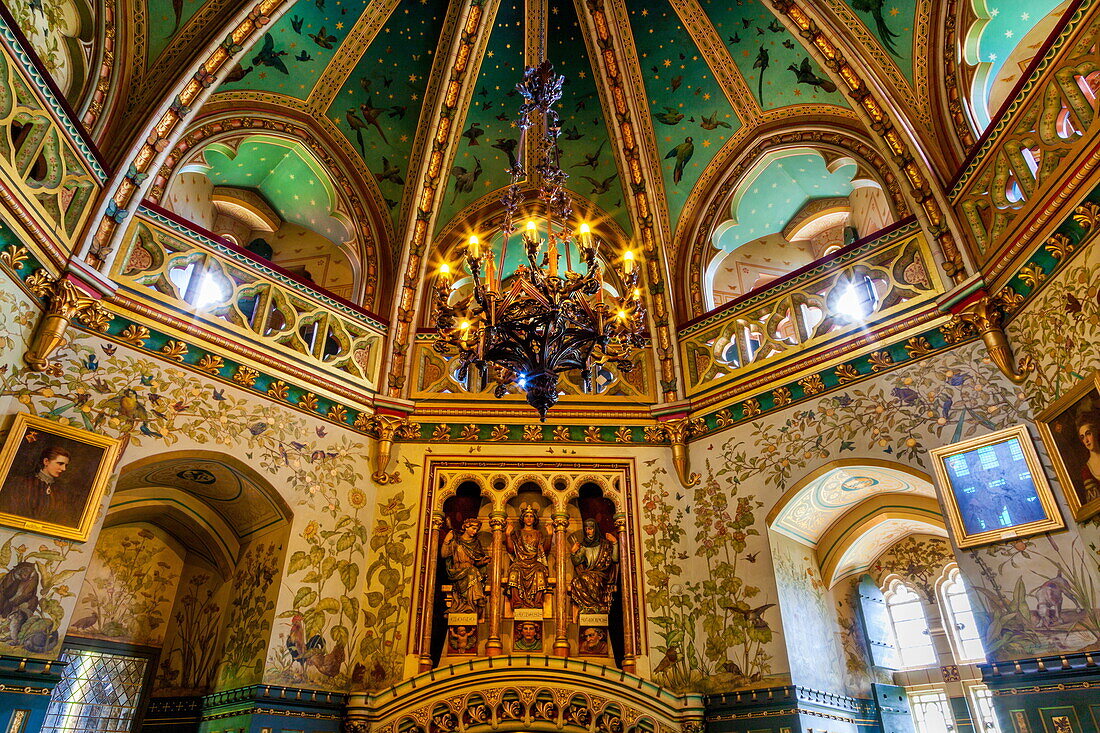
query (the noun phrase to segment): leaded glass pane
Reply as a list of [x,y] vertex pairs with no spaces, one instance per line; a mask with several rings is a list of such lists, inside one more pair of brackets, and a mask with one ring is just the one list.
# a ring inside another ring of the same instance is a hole
[[140,703],[147,659],[82,649],[67,649],[62,656],[65,666],[62,679],[53,690],[42,729],[46,733],[74,731],[108,733],[130,733]]

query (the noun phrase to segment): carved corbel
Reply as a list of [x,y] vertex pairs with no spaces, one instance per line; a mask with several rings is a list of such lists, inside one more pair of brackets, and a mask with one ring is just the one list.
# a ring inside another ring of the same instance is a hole
[[374,472],[371,477],[376,482],[380,484],[386,484],[397,481],[399,477],[399,472],[386,473],[391,457],[393,445],[396,439],[410,439],[416,437],[419,432],[419,427],[404,417],[376,414],[371,417],[368,422],[368,430],[377,440],[374,457]]
[[671,445],[674,465],[683,488],[692,488],[698,484],[702,477],[699,473],[690,471],[687,449],[687,440],[694,435],[705,431],[705,423],[702,418],[689,418],[685,417],[661,422],[655,427],[655,432],[668,440]]
[[37,296],[49,298],[48,308],[36,330],[29,348],[22,357],[31,370],[56,374],[60,373],[61,366],[49,359],[54,353],[68,342],[67,330],[74,318],[89,327],[99,331],[104,331],[112,316],[102,305],[99,300],[88,295],[69,279],[61,279],[52,283],[47,276],[38,277],[32,288]]
[[1006,377],[1015,384],[1022,384],[1035,366],[1030,356],[1025,355],[1017,362],[1011,346],[1003,329],[1005,314],[1002,302],[997,298],[984,294],[958,314],[959,319],[974,326],[982,338],[991,359]]

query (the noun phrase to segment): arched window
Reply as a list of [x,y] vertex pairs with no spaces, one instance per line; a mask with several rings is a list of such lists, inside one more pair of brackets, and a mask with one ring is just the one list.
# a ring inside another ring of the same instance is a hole
[[944,620],[949,629],[958,663],[985,661],[985,650],[977,626],[963,578],[956,566],[947,571],[945,580],[941,586],[941,594],[946,613]]
[[908,668],[933,666],[937,664],[937,657],[919,595],[899,580],[894,580],[885,593],[887,608],[895,636],[903,667]]
[[954,729],[954,723],[950,708],[949,700],[943,690],[914,691],[909,694],[909,701],[916,729],[921,733],[948,733]]

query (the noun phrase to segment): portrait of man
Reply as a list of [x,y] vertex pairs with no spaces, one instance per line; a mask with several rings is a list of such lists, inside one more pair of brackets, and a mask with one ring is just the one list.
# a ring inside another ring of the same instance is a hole
[[1100,393],[1094,380],[1084,380],[1076,389],[1069,392],[1036,419],[1046,443],[1072,513],[1079,522],[1100,512]]
[[607,655],[607,638],[606,629],[598,627],[581,627],[580,634],[579,648],[582,655]]
[[530,621],[524,621],[515,623],[515,629],[514,650],[523,652],[542,651],[541,627],[541,623]]
[[117,440],[37,417],[22,414],[17,416],[0,457],[4,478],[0,486],[0,523],[21,527],[30,526],[74,539],[86,539],[90,507],[98,501],[109,478],[117,448]]

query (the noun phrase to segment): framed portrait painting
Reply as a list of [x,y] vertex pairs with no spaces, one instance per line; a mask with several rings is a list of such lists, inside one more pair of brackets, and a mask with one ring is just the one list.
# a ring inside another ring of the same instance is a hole
[[1036,420],[1063,489],[1071,512],[1075,520],[1082,521],[1100,512],[1100,371],[1089,379],[1084,380],[1041,413]]
[[0,456],[0,525],[81,541],[88,539],[104,490],[108,483],[118,455],[119,440],[36,416],[22,413],[16,415]]
[[948,520],[952,526],[958,547],[964,548],[1061,529],[1066,525],[1057,506],[1026,425],[1019,425],[982,436],[931,450]]

